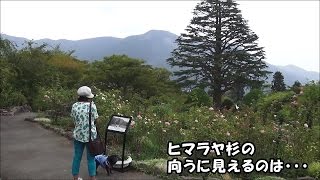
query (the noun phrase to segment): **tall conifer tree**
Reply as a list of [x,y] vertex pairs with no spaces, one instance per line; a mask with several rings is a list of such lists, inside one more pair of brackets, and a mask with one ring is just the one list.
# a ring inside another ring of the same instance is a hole
[[235,2],[231,0],[226,1],[216,0],[205,0],[198,4],[193,12],[194,16],[186,29],[186,33],[182,33],[176,41],[178,47],[172,51],[172,57],[167,60],[171,66],[175,66],[180,68],[174,74],[179,78],[176,80],[187,87],[205,86],[212,94],[214,106],[218,108],[221,106],[221,97],[225,92],[234,88],[234,85],[240,84],[253,85],[261,82],[263,77],[266,77],[267,71],[263,70],[268,66],[262,61],[264,58],[264,53],[263,48],[257,45],[258,36],[250,30]]
[[278,71],[274,73],[273,78],[272,84],[271,88],[273,92],[285,91],[286,90],[286,86],[284,82],[284,77],[281,72]]

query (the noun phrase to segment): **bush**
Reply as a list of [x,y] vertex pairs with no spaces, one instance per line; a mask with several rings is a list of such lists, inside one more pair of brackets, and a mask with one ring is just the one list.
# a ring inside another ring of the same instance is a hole
[[249,106],[252,105],[256,104],[258,100],[264,96],[263,91],[259,89],[252,89],[249,93],[245,95],[243,99],[243,103]]
[[221,107],[227,109],[228,109],[232,108],[234,104],[232,100],[230,98],[226,97],[224,97],[222,101]]
[[57,87],[53,88],[40,88],[39,93],[34,100],[33,106],[34,110],[43,111],[50,110],[51,113],[49,114],[51,118],[53,118],[54,121],[58,120],[59,117],[68,116],[70,115],[71,109],[72,104],[76,101],[77,96],[75,92],[75,90],[71,89],[72,90],[67,90],[61,87]]
[[320,162],[313,162],[309,165],[308,169],[308,173],[309,171],[310,176],[320,179]]
[[301,117],[303,118],[310,128],[311,128],[316,125],[320,125],[320,109],[319,111],[320,103],[320,84],[318,83],[312,83],[312,82],[308,84],[303,88],[303,92],[298,98],[298,104],[300,104],[301,113]]
[[27,103],[27,99],[26,98],[20,91],[16,91],[10,88],[9,88],[2,92],[0,94],[0,100],[1,98],[0,104],[0,108],[5,108],[15,106],[19,106],[23,105]]
[[8,97],[4,99],[5,104],[7,107],[14,106],[19,106],[23,105],[27,103],[27,99],[26,98],[21,92],[17,91],[11,91],[13,92],[9,93],[10,95],[6,96]]
[[[293,92],[288,92],[274,93],[260,99],[258,104],[259,110],[266,110],[267,115],[263,117],[252,108],[244,106],[237,111],[231,113],[227,111],[222,113],[206,106],[195,106],[187,108],[185,111],[179,111],[179,104],[185,101],[178,101],[179,98],[173,97],[168,98],[164,97],[145,99],[136,97],[132,100],[123,99],[119,91],[111,90],[107,91],[108,92],[97,90],[97,95],[94,100],[97,106],[99,115],[99,123],[98,127],[101,135],[104,135],[105,127],[109,119],[112,114],[120,114],[133,117],[134,125],[130,127],[127,138],[127,152],[130,152],[133,158],[137,160],[155,158],[168,158],[167,151],[167,147],[168,141],[173,141],[173,143],[207,141],[211,142],[215,141],[218,142],[237,141],[241,144],[248,141],[254,143],[256,149],[255,154],[251,157],[254,161],[261,159],[279,158],[286,162],[305,163],[318,162],[320,159],[319,153],[320,142],[318,142],[319,132],[319,126],[308,127],[302,119],[298,116],[302,103],[308,103],[301,100],[297,106],[291,106]],[[290,177],[306,176],[307,171],[292,169],[288,170],[286,169],[281,172],[281,176]],[[107,148],[121,148],[122,137],[108,136],[108,142],[111,146]],[[69,120],[59,119],[56,123],[62,126],[68,126],[71,124]],[[231,107],[233,104],[230,99],[225,99],[223,105]],[[253,174],[247,174],[248,178],[253,178],[261,173],[255,173]],[[196,154],[190,158],[203,158],[201,154]],[[241,155],[233,157],[240,161],[245,157]],[[244,174],[231,174],[236,178]],[[281,125],[279,122],[279,118],[285,119]],[[231,157],[222,156],[227,160]],[[49,110],[54,107],[48,106]],[[209,154],[208,158],[214,155]],[[47,105],[51,105],[48,100]],[[262,121],[264,117],[266,121]]]
[[274,119],[275,116],[277,116],[279,111],[283,109],[284,105],[290,103],[293,97],[294,93],[295,92],[290,91],[286,92],[279,92],[273,93],[259,100],[257,105],[258,107],[258,109],[262,116],[265,122],[267,118],[272,119]]
[[192,90],[188,95],[187,101],[184,103],[189,104],[192,106],[199,106],[197,107],[204,106],[210,106],[212,103],[210,97],[203,89],[199,88],[196,88]]
[[57,126],[61,127],[66,130],[72,130],[73,126],[74,128],[74,123],[71,117],[62,117],[57,120],[52,122],[52,124]]

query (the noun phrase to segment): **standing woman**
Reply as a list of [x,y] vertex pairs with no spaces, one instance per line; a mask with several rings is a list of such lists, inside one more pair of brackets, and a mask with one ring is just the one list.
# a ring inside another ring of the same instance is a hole
[[96,168],[94,156],[90,154],[88,145],[89,139],[89,110],[90,102],[92,102],[91,105],[92,116],[91,119],[91,137],[93,141],[97,136],[96,126],[95,126],[98,116],[96,105],[92,101],[93,95],[90,88],[86,86],[83,86],[78,89],[77,93],[79,97],[77,102],[72,105],[71,116],[73,118],[75,126],[73,133],[74,141],[74,153],[72,167],[72,173],[74,180],[83,180],[79,176],[80,162],[81,162],[83,151],[86,146],[87,158],[87,162],[89,174],[91,180],[96,180]]

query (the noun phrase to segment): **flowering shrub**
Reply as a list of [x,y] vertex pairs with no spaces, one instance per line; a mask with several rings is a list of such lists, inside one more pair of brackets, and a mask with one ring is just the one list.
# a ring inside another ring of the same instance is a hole
[[[175,143],[206,141],[212,142],[214,141],[218,142],[237,141],[241,144],[248,141],[254,143],[256,149],[255,153],[252,157],[254,161],[261,159],[280,158],[285,162],[292,163],[309,163],[320,160],[320,142],[318,141],[319,133],[319,123],[315,122],[312,129],[304,117],[303,106],[306,102],[299,99],[304,96],[295,97],[291,92],[276,93],[259,100],[259,108],[260,112],[255,112],[251,107],[242,106],[234,112],[228,111],[223,112],[217,111],[213,107],[201,106],[200,107],[194,106],[179,112],[182,107],[177,108],[176,101],[151,99],[145,100],[140,105],[137,97],[133,100],[124,99],[117,90],[103,91],[96,89],[96,96],[94,100],[97,106],[99,115],[99,120],[98,127],[100,131],[101,137],[104,137],[105,129],[111,115],[116,114],[130,116],[133,118],[127,138],[127,149],[135,159],[167,158],[167,145],[169,140]],[[57,105],[64,106],[67,100],[73,102],[67,92],[63,93],[62,89],[54,91],[59,93],[53,93],[47,90],[43,90],[41,95],[42,99],[40,107],[44,110],[53,108],[52,103]],[[108,144],[113,147],[122,143],[120,136],[112,135],[108,137]],[[285,169],[284,174],[289,177],[296,177],[300,171],[289,170]],[[245,157],[240,155],[235,157],[240,160]],[[199,157],[202,155],[196,154],[193,158]],[[264,117],[263,113],[268,113]],[[211,158],[215,154],[210,154]],[[227,159],[226,155],[222,156]],[[57,100],[61,100],[59,104]]]
[[49,109],[49,116],[53,118],[54,122],[55,122],[60,118],[65,116],[69,116],[71,109],[72,104],[76,101],[77,96],[74,90],[68,90],[64,89],[61,87],[55,87],[57,88],[43,89],[45,88],[40,89],[39,93],[35,99],[33,105],[35,110],[44,111],[48,111]]
[[294,93],[290,91],[288,92],[277,92],[263,98],[258,102],[258,109],[264,119],[265,122],[266,120],[266,118],[271,118],[280,111],[285,104],[291,101],[294,94]]

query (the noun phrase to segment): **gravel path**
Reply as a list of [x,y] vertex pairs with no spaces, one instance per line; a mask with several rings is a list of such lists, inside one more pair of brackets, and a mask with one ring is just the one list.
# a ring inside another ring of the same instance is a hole
[[[21,113],[13,116],[0,116],[1,126],[1,159],[0,157],[1,169],[0,180],[13,179],[48,179],[52,180],[57,179],[72,179],[71,170],[73,151],[73,143],[64,137],[62,137],[51,131],[43,128],[38,124],[23,120],[26,118],[33,117],[37,114],[33,113]],[[132,171],[128,171],[124,173],[113,171],[112,176],[107,176],[103,169],[99,168],[97,179],[144,179],[159,179],[141,172]],[[80,171],[80,176],[87,180],[88,177],[88,173],[86,165],[86,156],[84,152],[82,159]]]

